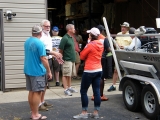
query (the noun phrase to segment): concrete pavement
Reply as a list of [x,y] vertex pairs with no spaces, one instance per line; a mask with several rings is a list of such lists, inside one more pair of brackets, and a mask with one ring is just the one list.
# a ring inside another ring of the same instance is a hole
[[[53,104],[53,108],[49,108],[49,111],[39,112],[43,115],[45,115],[48,117],[47,120],[73,120],[73,116],[81,113],[81,104],[80,93],[74,93],[73,96],[65,96],[64,93],[64,89],[61,87],[50,87],[50,89],[47,89],[46,95],[45,96],[45,100],[50,103]],[[29,92],[24,89],[17,89],[9,92],[1,93],[0,94],[0,120],[29,120],[30,118],[30,110],[29,105],[27,99],[28,93]],[[112,82],[113,81],[109,80],[104,82],[107,84],[105,84],[104,93],[109,99],[108,101],[102,102],[101,101],[101,106],[99,114],[100,115],[100,119],[105,120],[134,120],[136,119],[147,120],[145,116],[140,112],[138,113],[134,113],[127,110],[124,105],[122,97],[122,92],[117,90],[112,92],[107,92],[107,90],[112,83]],[[89,101],[88,112],[92,112],[94,109],[94,102],[90,100],[90,99],[92,95],[92,91],[91,86],[88,91]],[[80,80],[73,80],[72,85],[75,89],[80,90]],[[119,83],[117,83],[116,86],[118,88]],[[94,120],[90,118],[89,118],[86,120]],[[53,85],[55,84],[54,82]]]
[[[28,97],[28,91],[25,90],[25,88],[23,89],[15,89],[9,92],[0,92],[0,103],[4,103],[19,102],[26,101],[28,100],[27,95]],[[69,98],[80,97],[80,93],[78,92],[79,93],[75,93],[71,96],[68,96],[64,95],[64,90],[61,86],[59,87],[55,87],[55,82],[53,82],[51,87],[49,88],[51,89],[47,89],[45,97],[46,101],[48,99],[60,99]],[[107,92],[107,90],[110,86],[111,84],[112,86],[112,81],[111,79],[106,81],[105,82],[104,94],[107,95],[120,94],[123,92],[119,91],[118,92],[118,87],[119,83],[116,84],[116,86],[117,90],[112,92]],[[73,86],[76,90],[80,91],[80,80],[72,80],[72,88]],[[88,91],[88,96],[92,96],[93,93],[91,87],[90,87]]]

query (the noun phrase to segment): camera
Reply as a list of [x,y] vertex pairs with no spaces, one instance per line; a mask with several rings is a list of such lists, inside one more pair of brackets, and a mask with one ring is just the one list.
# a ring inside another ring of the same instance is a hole
[[12,20],[12,16],[16,16],[16,13],[12,13],[12,11],[11,10],[7,10],[5,14],[3,15],[5,16],[7,20]]

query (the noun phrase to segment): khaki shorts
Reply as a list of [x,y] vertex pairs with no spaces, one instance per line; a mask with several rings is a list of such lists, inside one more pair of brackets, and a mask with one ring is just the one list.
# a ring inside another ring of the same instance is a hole
[[75,50],[76,56],[76,61],[75,62],[76,64],[81,62],[80,59],[79,53],[76,51]]
[[66,60],[62,66],[62,75],[65,76],[76,76],[76,73],[75,62],[67,61]]

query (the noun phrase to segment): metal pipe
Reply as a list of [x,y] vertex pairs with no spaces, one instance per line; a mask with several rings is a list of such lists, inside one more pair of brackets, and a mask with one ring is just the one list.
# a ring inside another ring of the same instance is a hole
[[135,50],[137,53],[137,39],[139,38],[135,37],[134,36],[135,42]]
[[115,54],[115,49],[114,51],[113,45],[109,31],[106,19],[107,18],[103,17],[103,20],[106,31],[107,37],[109,41],[112,52],[114,60],[117,70],[120,81],[122,78],[121,74],[117,60],[117,58]]
[[126,34],[122,35],[124,34],[119,35],[115,34],[111,34],[110,36],[115,37],[121,37],[134,36],[139,36],[137,37],[142,36],[160,36],[160,34],[146,34],[140,35],[130,34]]

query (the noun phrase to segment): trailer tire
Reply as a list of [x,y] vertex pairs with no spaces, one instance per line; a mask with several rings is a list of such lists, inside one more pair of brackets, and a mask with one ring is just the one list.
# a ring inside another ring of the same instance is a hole
[[123,88],[123,99],[124,103],[128,110],[135,112],[136,111],[140,110],[141,106],[141,88],[139,84],[138,83],[134,83],[131,81],[128,80],[124,83]]
[[143,112],[146,117],[152,120],[154,119],[155,120],[158,116],[160,112],[159,111],[159,104],[157,95],[154,89],[152,88],[154,87],[152,87],[148,85],[149,86],[145,86],[142,91],[141,100]]

